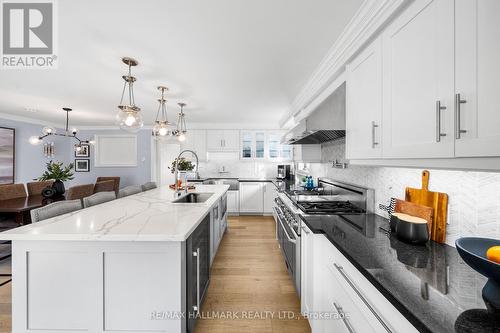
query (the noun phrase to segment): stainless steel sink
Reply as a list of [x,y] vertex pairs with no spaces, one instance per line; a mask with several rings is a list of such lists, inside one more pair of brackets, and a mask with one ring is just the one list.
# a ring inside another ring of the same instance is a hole
[[207,201],[213,194],[214,193],[189,193],[184,195],[183,195],[176,199],[171,202],[175,203],[203,203]]

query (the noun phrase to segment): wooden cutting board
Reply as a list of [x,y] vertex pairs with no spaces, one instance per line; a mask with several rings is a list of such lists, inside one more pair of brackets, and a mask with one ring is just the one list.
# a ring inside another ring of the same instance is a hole
[[428,187],[429,183],[429,177],[430,173],[427,169],[422,172],[422,188],[420,189],[411,188],[407,187],[405,193],[405,200],[417,204],[433,208],[434,211],[433,220],[431,231],[431,239],[439,243],[444,243],[446,235],[447,212],[448,204],[448,195],[445,193],[429,191]]
[[398,213],[402,213],[421,218],[427,221],[428,229],[431,235],[432,230],[434,214],[434,210],[432,207],[428,207],[423,205],[417,204],[407,201],[396,199],[394,212]]

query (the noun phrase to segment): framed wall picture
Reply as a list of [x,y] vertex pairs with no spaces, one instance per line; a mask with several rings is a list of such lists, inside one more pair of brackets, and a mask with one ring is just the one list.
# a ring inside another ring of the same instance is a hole
[[0,127],[0,184],[9,184],[14,183],[15,179],[15,129],[12,128]]
[[94,164],[95,167],[133,167],[137,166],[137,135],[128,135],[96,135],[95,138]]
[[90,145],[88,144],[81,144],[81,150],[77,152],[76,150],[75,152],[75,157],[90,157]]
[[90,170],[90,159],[75,159],[74,166],[75,164],[75,172],[89,172]]

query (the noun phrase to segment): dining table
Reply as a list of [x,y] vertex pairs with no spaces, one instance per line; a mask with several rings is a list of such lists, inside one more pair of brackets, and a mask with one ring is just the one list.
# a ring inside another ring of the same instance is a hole
[[32,195],[29,196],[4,200],[0,200],[0,213],[10,213],[15,215],[15,222],[21,225],[31,223],[30,210],[35,209],[57,201],[65,200],[65,196],[61,196],[54,198],[47,198],[40,195]]

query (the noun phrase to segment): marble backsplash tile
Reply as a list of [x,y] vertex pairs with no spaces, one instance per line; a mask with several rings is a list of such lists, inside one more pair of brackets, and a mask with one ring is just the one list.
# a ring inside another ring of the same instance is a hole
[[[468,171],[444,170],[430,169],[430,190],[444,192],[449,195],[448,220],[446,243],[453,246],[456,239],[465,236],[474,236],[500,238],[500,173]],[[377,208],[379,203],[387,204],[391,197],[404,198],[404,191],[406,187],[421,187],[421,169],[410,168],[356,166],[351,165],[346,169],[332,169],[329,162],[335,159],[345,160],[345,144],[342,140],[322,145],[322,163],[310,164],[311,174],[317,177],[322,176],[357,184],[375,189],[376,213],[383,216],[387,214]]]

